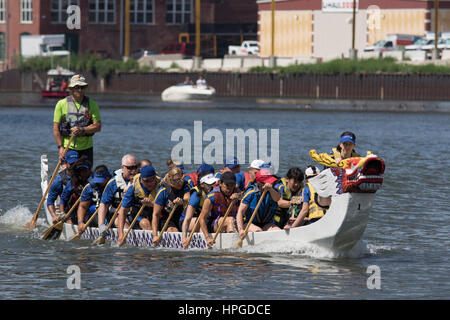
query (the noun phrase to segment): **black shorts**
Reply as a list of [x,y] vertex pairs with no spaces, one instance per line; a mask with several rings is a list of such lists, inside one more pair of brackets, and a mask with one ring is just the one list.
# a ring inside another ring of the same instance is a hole
[[[80,158],[81,158],[81,156],[85,155],[90,162],[90,163],[93,169],[94,168],[93,163],[93,147],[83,150],[73,150],[77,152]],[[70,149],[68,150],[72,150],[74,149]]]

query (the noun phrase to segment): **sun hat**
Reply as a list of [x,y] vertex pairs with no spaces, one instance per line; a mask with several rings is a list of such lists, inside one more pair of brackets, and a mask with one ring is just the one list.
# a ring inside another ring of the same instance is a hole
[[256,182],[261,183],[273,183],[277,181],[277,177],[276,179],[271,173],[270,170],[266,169],[260,169],[256,174],[256,179],[255,177]]
[[200,165],[198,169],[197,168],[197,173],[202,173],[207,172],[214,173],[215,171],[214,172],[214,167],[208,164],[203,163],[205,164]]
[[88,85],[84,77],[78,74],[73,76],[72,77],[68,86],[68,87],[72,88],[76,86],[86,86]]
[[229,168],[231,169],[237,166],[239,166],[238,159],[235,157],[229,157],[225,159],[224,166]]
[[147,178],[152,177],[156,175],[156,172],[153,166],[148,165],[143,167],[142,167],[140,171],[141,177],[142,178]]
[[349,135],[345,135],[341,137],[340,142],[341,143],[348,142],[352,142],[350,143],[356,144],[355,139],[354,140],[353,136]]
[[65,156],[65,161],[70,164],[72,164],[76,162],[79,158],[79,155],[77,151],[73,150],[68,150]]
[[250,165],[249,168],[250,168],[259,169],[257,170],[261,169],[261,167],[264,163],[264,161],[259,159],[255,160],[253,160]]
[[99,166],[101,167],[97,167],[92,176],[93,177],[89,179],[89,182],[94,183],[101,184],[105,182],[111,175],[106,166]]
[[205,176],[200,179],[200,183],[205,183],[210,185],[216,183],[218,181],[217,177],[216,179],[212,173],[211,173]]

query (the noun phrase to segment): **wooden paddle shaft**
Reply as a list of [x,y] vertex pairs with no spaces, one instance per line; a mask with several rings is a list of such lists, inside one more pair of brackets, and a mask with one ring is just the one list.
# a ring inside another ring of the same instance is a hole
[[[51,178],[50,181],[47,186],[46,190],[43,195],[41,199],[37,209],[31,221],[29,222],[28,227],[33,229],[35,225],[38,217],[38,215],[42,207],[46,197],[53,182],[56,177],[56,176],[61,165],[61,159],[59,159],[58,163],[54,170]],[[74,136],[71,136],[67,145],[65,148],[62,156],[64,157],[67,152],[72,141]]]
[[174,206],[171,211],[162,229],[160,233],[159,238],[162,238],[163,233],[164,233],[168,226],[168,224],[173,215],[175,211],[179,205],[178,204]]
[[77,234],[70,239],[69,240],[69,241],[75,239],[79,238],[84,232],[86,229],[94,219],[98,213],[99,211],[99,206],[96,210],[88,220],[85,225],[83,230],[80,233],[80,229]]
[[140,209],[136,215],[128,229],[123,238],[123,240],[124,242],[130,232],[134,226],[137,220],[143,211],[145,207],[145,205],[142,205]]
[[77,200],[75,203],[64,217],[57,222],[51,225],[48,229],[44,231],[42,238],[45,240],[47,235],[51,232],[50,231],[54,229],[55,227],[60,225],[64,223],[70,216],[74,210],[78,205],[81,199],[81,197],[77,199]]
[[[266,194],[268,190],[264,190],[251,217],[250,218],[244,231],[244,235],[243,238],[245,238],[247,236],[248,230],[262,202],[262,201]],[[238,242],[238,246],[242,246],[243,239],[240,239]]]

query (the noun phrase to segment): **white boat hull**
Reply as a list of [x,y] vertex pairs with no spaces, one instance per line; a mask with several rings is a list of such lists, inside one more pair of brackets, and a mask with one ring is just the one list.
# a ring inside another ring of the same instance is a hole
[[[274,244],[279,243],[281,248],[285,246],[286,241],[315,245],[336,252],[342,252],[349,251],[361,238],[367,225],[375,193],[344,193],[332,197],[330,208],[324,217],[312,224],[286,230],[258,232],[249,232],[243,243],[243,247],[256,246],[266,243]],[[128,245],[144,247],[153,247],[152,231],[142,230],[132,230],[129,234],[126,241]],[[214,249],[236,249],[239,238],[237,233],[222,233],[217,237]],[[166,232],[158,247],[169,248],[182,248],[182,232]],[[194,234],[189,248],[204,249],[208,248],[202,232]],[[60,239],[66,240],[78,233],[78,226],[65,223]],[[94,227],[88,227],[80,239],[95,240],[100,236],[99,229]],[[42,181],[41,185],[44,192],[47,185],[47,160],[45,154],[41,157]],[[118,238],[117,229],[112,228],[105,239],[117,244]],[[45,202],[47,224],[51,224],[52,219]]]
[[215,95],[215,89],[212,87],[195,87],[188,85],[181,85],[176,86],[172,86],[164,90],[161,95],[161,99],[164,101],[179,101],[200,100],[211,100]]

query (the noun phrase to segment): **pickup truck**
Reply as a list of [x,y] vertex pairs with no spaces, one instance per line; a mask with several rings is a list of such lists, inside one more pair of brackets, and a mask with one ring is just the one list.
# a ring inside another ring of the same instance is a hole
[[240,45],[242,46],[229,46],[228,51],[229,55],[259,55],[259,45],[258,41],[245,41]]

